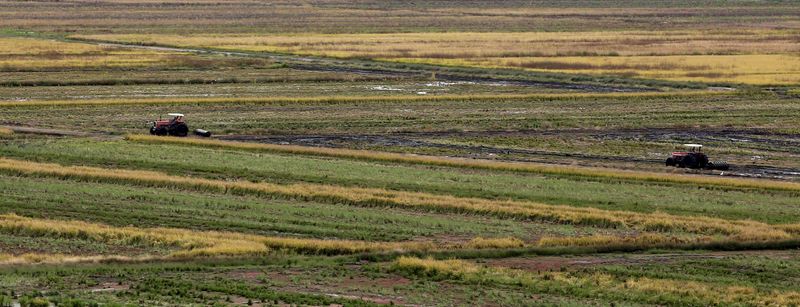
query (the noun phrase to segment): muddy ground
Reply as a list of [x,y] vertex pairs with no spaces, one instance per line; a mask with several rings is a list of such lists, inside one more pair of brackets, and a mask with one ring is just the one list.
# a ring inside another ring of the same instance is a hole
[[[449,144],[447,139],[467,137],[530,137],[553,136],[590,140],[599,142],[609,140],[638,142],[689,143],[717,144],[762,151],[784,155],[800,157],[800,136],[787,134],[776,133],[761,129],[708,129],[698,130],[676,129],[641,129],[595,130],[575,129],[577,130],[560,130],[429,132],[411,132],[383,134],[313,135],[227,135],[218,137],[225,140],[324,147],[379,149],[407,152],[441,152],[450,155],[463,157],[558,164],[608,167],[610,163],[614,163],[614,167],[629,169],[666,169],[663,165],[664,159],[638,156],[609,155],[575,152],[565,152],[481,145]],[[751,163],[733,163],[729,171],[685,170],[690,172],[732,176],[796,180],[800,180],[800,168],[771,165],[761,161],[755,161]],[[742,157],[750,160],[757,157]]]

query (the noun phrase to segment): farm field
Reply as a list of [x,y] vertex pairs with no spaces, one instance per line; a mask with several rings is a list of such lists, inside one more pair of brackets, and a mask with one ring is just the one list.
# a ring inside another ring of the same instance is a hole
[[[338,1],[231,1],[70,0],[51,2],[0,1],[0,306],[609,306],[800,306],[800,115],[799,6],[792,2],[668,1]],[[664,166],[672,151],[687,143],[701,143],[711,160],[730,163],[729,169],[695,169]],[[191,134],[183,138],[148,134],[152,121],[183,113]],[[212,132],[209,138],[191,133],[197,127]]]
[[717,31],[635,32],[579,32],[451,33],[352,34],[248,35],[201,35],[188,37],[179,35],[91,35],[75,37],[93,40],[233,50],[287,53],[347,58],[368,58],[374,60],[461,66],[507,68],[568,73],[611,75],[682,81],[725,82],[756,84],[795,84],[800,82],[800,59],[797,55],[798,31]]

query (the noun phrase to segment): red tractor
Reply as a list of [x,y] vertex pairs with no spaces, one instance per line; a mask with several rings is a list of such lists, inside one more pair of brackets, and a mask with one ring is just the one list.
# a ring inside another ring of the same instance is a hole
[[725,162],[710,162],[707,155],[702,152],[703,145],[695,144],[683,144],[684,151],[673,152],[670,157],[666,159],[665,166],[675,166],[683,168],[702,169],[712,169],[727,170],[730,166]]
[[150,133],[153,135],[157,135],[162,136],[166,135],[184,137],[188,135],[189,129],[187,125],[184,120],[184,115],[179,113],[169,113],[168,115],[173,117],[169,120],[164,119],[160,119],[153,122],[150,128]]
[[673,152],[671,156],[665,162],[666,166],[677,166],[683,168],[705,168],[709,161],[705,153],[702,152],[702,145],[696,144],[684,144],[685,151],[681,151]]

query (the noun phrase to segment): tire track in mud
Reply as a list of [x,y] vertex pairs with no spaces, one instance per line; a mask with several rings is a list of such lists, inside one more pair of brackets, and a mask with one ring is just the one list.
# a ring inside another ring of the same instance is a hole
[[[459,137],[537,136],[558,136],[563,137],[578,136],[601,140],[618,140],[623,139],[654,142],[705,142],[744,141],[778,147],[774,151],[792,153],[800,153],[800,139],[794,139],[794,135],[773,133],[763,129],[747,129],[743,130],[725,129],[706,129],[695,131],[679,128],[657,129],[646,128],[642,129],[597,130],[589,129],[499,131],[453,131],[405,132],[382,134],[331,134],[309,135],[227,135],[218,137],[224,140],[339,148],[380,147],[409,148],[433,148],[467,153],[458,155],[464,157],[567,165],[600,166],[607,167],[611,165],[625,169],[637,169],[637,167],[619,163],[660,166],[665,162],[660,158],[646,158],[626,156],[563,152],[529,149],[499,147],[482,145],[449,144],[435,141],[436,138]],[[792,168],[762,165],[732,165],[731,171],[715,172],[703,170],[693,170],[693,172],[731,176],[776,179],[800,179],[800,168]],[[786,139],[774,139],[781,136]]]

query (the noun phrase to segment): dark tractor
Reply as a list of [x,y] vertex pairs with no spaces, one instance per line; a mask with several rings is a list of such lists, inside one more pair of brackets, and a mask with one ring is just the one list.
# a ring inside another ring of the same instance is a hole
[[694,144],[684,144],[685,151],[681,151],[673,152],[671,156],[665,162],[666,166],[677,166],[683,168],[705,168],[709,161],[707,156],[702,151],[702,145]]
[[169,113],[168,115],[173,117],[169,120],[164,119],[160,119],[153,122],[150,128],[150,132],[152,135],[165,136],[165,135],[183,137],[187,136],[189,131],[188,125],[184,122],[184,115],[179,113]]
[[702,145],[696,144],[683,144],[684,151],[673,152],[671,156],[665,160],[666,166],[674,166],[682,168],[703,169],[710,169],[725,170],[729,169],[728,163],[718,161],[710,162],[707,155],[702,152]]

